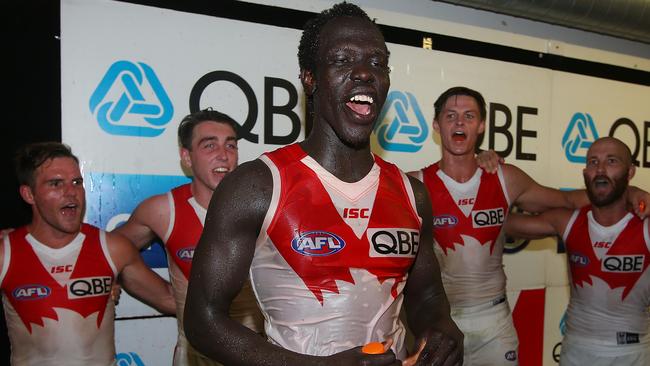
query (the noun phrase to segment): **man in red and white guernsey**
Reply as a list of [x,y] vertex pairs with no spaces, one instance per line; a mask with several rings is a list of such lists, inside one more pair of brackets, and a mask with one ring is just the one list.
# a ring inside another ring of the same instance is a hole
[[[173,366],[185,366],[212,365],[217,364],[196,352],[187,342],[183,329],[183,314],[188,283],[194,252],[202,231],[208,205],[214,190],[225,176],[236,168],[238,162],[237,123],[227,115],[211,109],[206,109],[187,115],[180,123],[178,129],[181,163],[193,176],[192,182],[178,187],[165,194],[153,196],[142,202],[134,211],[127,222],[115,230],[127,237],[141,249],[151,244],[152,240],[158,236],[163,241],[168,258],[169,273],[176,301],[178,326],[178,339],[173,362]],[[249,281],[246,281],[240,294],[236,297],[230,310],[232,317],[257,333],[263,333],[263,319],[256,302]]]
[[619,140],[611,137],[605,137],[594,142],[588,150],[586,165],[583,174],[591,204],[578,210],[552,210],[538,216],[512,215],[506,227],[509,233],[522,237],[535,238],[560,234],[566,246],[570,271],[571,292],[567,314],[566,333],[562,343],[560,365],[591,366],[612,365],[640,366],[650,364],[650,338],[649,334],[650,318],[648,311],[650,304],[650,226],[648,217],[642,220],[626,209],[626,189],[635,172],[629,148]]
[[0,286],[11,345],[11,365],[111,365],[115,363],[114,328],[114,304],[110,297],[112,284],[119,275],[123,287],[132,295],[164,313],[174,313],[175,308],[170,285],[147,267],[133,245],[121,236],[105,232],[93,226],[82,223],[85,206],[85,192],[78,161],[67,146],[56,142],[31,144],[20,150],[15,161],[21,196],[32,208],[32,221],[28,225],[15,229],[5,236],[0,244]]
[[[405,329],[399,318],[403,302],[410,327],[424,350],[415,356],[420,365],[459,365],[462,361],[462,335],[452,321],[432,248],[430,206],[422,184],[371,153],[369,138],[390,86],[387,47],[378,28],[359,7],[349,3],[340,3],[321,13],[307,23],[299,45],[300,77],[313,113],[313,130],[303,142],[282,148],[243,165],[225,178],[216,190],[207,213],[206,225],[196,252],[185,312],[185,323],[188,340],[201,352],[228,365],[401,365],[407,354],[404,344]],[[249,274],[264,317],[268,341],[261,339],[229,317],[227,309]],[[383,354],[363,354],[362,346],[371,341],[387,342]]]
[[[440,161],[424,169],[409,173],[423,182],[428,189],[432,206],[435,248],[435,253],[441,268],[443,283],[452,308],[452,317],[465,335],[465,365],[516,365],[518,361],[518,341],[506,297],[506,279],[503,266],[504,237],[502,227],[512,204],[530,212],[541,212],[554,207],[577,208],[588,203],[588,198],[584,191],[563,192],[539,185],[519,168],[508,164],[498,165],[494,175],[479,167],[475,154],[475,148],[480,134],[484,132],[486,111],[485,100],[479,92],[465,87],[453,87],[444,92],[435,102],[434,130],[439,133],[442,147],[442,157]],[[643,198],[644,191],[637,194]]]

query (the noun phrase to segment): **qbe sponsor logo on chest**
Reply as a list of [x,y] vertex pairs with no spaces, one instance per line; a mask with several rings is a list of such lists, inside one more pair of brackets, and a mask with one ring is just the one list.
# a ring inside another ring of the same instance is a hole
[[472,211],[472,223],[474,228],[483,228],[488,227],[501,226],[505,219],[505,213],[503,208],[494,208],[492,209],[480,210]]
[[402,228],[383,228],[381,229],[367,229],[367,236],[370,243],[369,250],[369,255],[371,258],[392,257],[397,257],[412,258],[417,254],[419,245],[419,232],[412,229]]
[[100,296],[111,293],[112,277],[87,277],[85,278],[70,279],[67,287],[68,291],[68,298],[71,299]]
[[610,256],[605,256],[603,259],[601,269],[604,272],[615,272],[619,273],[636,272],[642,272],[644,268],[644,263],[645,255],[612,255]]

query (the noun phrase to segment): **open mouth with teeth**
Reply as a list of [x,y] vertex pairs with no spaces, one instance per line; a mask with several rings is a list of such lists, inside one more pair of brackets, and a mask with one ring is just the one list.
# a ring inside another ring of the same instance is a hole
[[594,188],[599,189],[607,189],[610,185],[610,181],[609,179],[605,177],[600,176],[595,178],[594,177],[593,184]]
[[225,167],[217,167],[217,168],[212,169],[213,173],[228,173],[229,171],[229,169]]
[[69,203],[61,208],[61,213],[65,216],[72,216],[76,215],[78,207],[78,205],[73,203]]
[[464,132],[460,131],[457,131],[452,134],[452,140],[455,142],[462,142],[466,140],[467,138],[466,134]]
[[363,116],[368,116],[371,112],[371,107],[374,102],[374,100],[371,96],[362,94],[358,94],[351,97],[346,104],[346,106],[356,113]]

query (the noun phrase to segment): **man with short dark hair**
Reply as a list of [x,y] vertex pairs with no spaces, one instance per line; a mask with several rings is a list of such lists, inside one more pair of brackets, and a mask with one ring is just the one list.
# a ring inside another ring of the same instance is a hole
[[591,205],[575,210],[555,209],[536,216],[513,214],[509,218],[505,228],[510,235],[521,237],[536,238],[553,235],[561,236],[566,247],[570,271],[570,298],[566,320],[566,333],[562,342],[560,366],[611,366],[615,365],[638,366],[650,364],[650,317],[648,310],[650,303],[650,226],[648,218],[641,220],[628,210],[626,201],[627,187],[635,172],[629,148],[617,138],[605,137],[594,142],[589,149],[583,175]]
[[[457,365],[462,363],[462,335],[452,321],[432,247],[430,207],[424,185],[371,153],[369,141],[373,127],[384,103],[390,84],[388,61],[389,53],[381,32],[362,10],[353,4],[340,3],[307,22],[299,47],[300,77],[313,111],[313,130],[303,142],[279,149],[241,166],[223,180],[213,197],[206,220],[206,226],[197,248],[185,312],[186,333],[191,343],[203,353],[228,365],[400,365],[407,355],[404,340],[406,330],[398,317],[404,301],[409,325],[424,350],[415,356],[419,365]],[[268,343],[227,317],[230,303],[249,273],[261,309],[265,316]],[[386,342],[384,354],[363,354],[362,346],[371,341]]]
[[[126,223],[115,230],[130,239],[140,250],[150,244],[155,237],[162,239],[169,260],[168,266],[177,306],[178,337],[173,366],[215,365],[216,364],[195,351],[187,342],[183,328],[183,314],[188,283],[195,247],[202,232],[207,208],[214,190],[220,183],[223,178],[237,167],[238,159],[237,132],[238,124],[229,116],[214,110],[208,109],[186,115],[178,126],[178,136],[181,164],[192,173],[192,182],[175,188],[167,193],[153,196],[140,203]],[[246,281],[240,294],[234,301],[230,311],[232,317],[257,333],[263,333],[263,320],[256,303],[249,281]]]
[[15,161],[21,196],[32,208],[32,221],[27,225],[9,232],[0,243],[0,283],[11,344],[11,365],[112,365],[115,361],[114,330],[114,304],[110,298],[112,285],[118,276],[123,287],[132,295],[163,313],[175,313],[175,305],[169,284],[148,268],[133,245],[121,236],[106,232],[82,222],[85,209],[85,191],[77,157],[63,143],[49,142],[29,145],[20,150]]

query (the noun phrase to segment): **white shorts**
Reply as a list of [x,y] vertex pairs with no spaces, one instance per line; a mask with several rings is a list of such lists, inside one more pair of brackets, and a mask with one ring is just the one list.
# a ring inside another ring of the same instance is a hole
[[559,362],[560,366],[582,366],[586,365],[591,366],[645,366],[650,365],[650,351],[647,346],[636,345],[632,346],[609,346],[605,347],[594,345],[588,345],[572,342],[565,337],[562,343],[562,348]]
[[452,317],[459,328],[464,334],[464,366],[486,366],[503,365],[514,366],[518,365],[518,339],[508,304],[504,297],[490,303],[469,308],[462,308],[452,309]]

